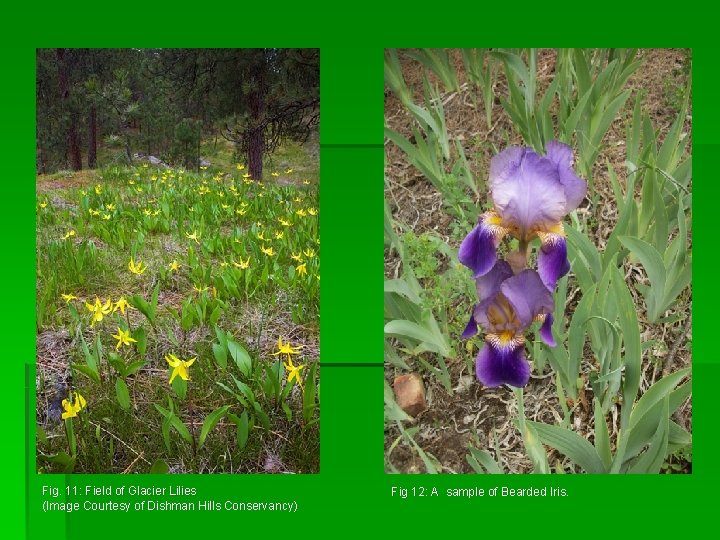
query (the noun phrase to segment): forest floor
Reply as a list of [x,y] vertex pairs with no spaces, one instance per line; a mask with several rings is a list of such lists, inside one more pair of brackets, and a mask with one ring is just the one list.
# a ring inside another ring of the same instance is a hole
[[[494,389],[483,388],[469,369],[475,354],[458,345],[456,359],[448,360],[453,389],[450,395],[437,379],[410,358],[410,366],[422,375],[427,394],[428,408],[416,417],[412,425],[418,429],[414,439],[422,449],[436,458],[445,473],[473,473],[466,459],[469,446],[500,450],[497,458],[505,472],[524,473],[533,471],[521,437],[513,422],[517,416],[516,403],[512,393],[503,387]],[[643,64],[627,83],[633,93],[607,133],[593,172],[597,201],[595,206],[578,209],[595,217],[594,243],[601,248],[617,221],[614,195],[608,176],[606,162],[613,166],[623,184],[625,180],[624,148],[627,125],[631,118],[637,92],[644,92],[643,111],[649,113],[661,141],[678,114],[689,72],[690,52],[683,49],[646,49],[638,52]],[[430,270],[420,281],[424,288],[431,291],[442,286],[433,279],[449,266],[447,257],[427,250],[422,237],[437,236],[457,250],[462,239],[451,216],[443,210],[442,196],[418,170],[408,164],[403,152],[394,144],[386,142],[386,199],[403,240],[409,241],[417,264],[428,263]],[[477,96],[478,105],[474,106],[469,91],[442,94],[447,127],[451,141],[461,142],[475,177],[484,183],[487,177],[487,165],[493,155],[507,144],[524,145],[496,97],[493,109],[491,127],[487,127],[481,94]],[[675,308],[676,322],[653,328],[641,317],[642,342],[655,344],[645,352],[641,388],[643,392],[664,373],[691,365],[692,334],[690,323],[691,290],[686,290]],[[540,376],[533,375],[525,393],[525,408],[527,419],[554,424],[562,413],[551,373]],[[389,470],[404,473],[424,473],[425,468],[419,455],[402,437],[396,427],[388,426],[385,435],[386,463]],[[393,93],[385,89],[385,121],[387,126],[411,138],[412,117]],[[422,103],[423,66],[418,62],[400,53],[405,81],[413,92],[415,103]],[[556,57],[555,50],[542,49],[538,56],[539,93],[552,81]],[[385,274],[388,279],[398,277],[402,271],[398,257],[386,251]],[[576,427],[592,425],[585,403],[573,403]],[[691,428],[691,406],[689,401],[676,413],[674,420],[687,429]],[[460,84],[466,83],[461,56],[457,53],[453,57]],[[672,458],[677,469],[688,472],[692,467],[684,455]],[[496,80],[495,96],[507,93],[504,77],[501,73]],[[398,370],[386,363],[385,376],[391,387]],[[640,266],[625,270],[637,279],[645,279]],[[685,127],[690,137],[692,110],[690,106]],[[553,452],[549,456],[552,467],[561,456]],[[461,318],[464,326],[469,310],[463,306]],[[430,73],[430,79],[444,89],[442,84]],[[456,301],[448,312],[460,306]],[[589,388],[585,371],[585,384]]]

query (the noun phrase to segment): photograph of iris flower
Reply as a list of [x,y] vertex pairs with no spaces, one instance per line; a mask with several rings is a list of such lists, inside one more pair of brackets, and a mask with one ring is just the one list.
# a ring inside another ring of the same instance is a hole
[[389,473],[579,473],[686,474],[692,472],[691,358],[692,354],[692,241],[691,218],[692,164],[691,49],[530,49],[390,49],[385,51],[385,470]]

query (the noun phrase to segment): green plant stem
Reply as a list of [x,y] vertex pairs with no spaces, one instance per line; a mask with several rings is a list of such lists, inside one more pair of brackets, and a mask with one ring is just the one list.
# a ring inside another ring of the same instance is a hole
[[190,388],[188,384],[186,392],[186,398],[188,402],[188,413],[189,417],[192,436],[193,458],[193,465],[196,473],[198,472],[197,463],[197,439],[196,434],[195,425],[193,421],[193,411],[191,395]]
[[76,454],[76,443],[74,446],[72,439],[76,438],[75,437],[74,430],[71,419],[67,419],[65,422],[66,439],[67,439],[69,453],[73,458]]

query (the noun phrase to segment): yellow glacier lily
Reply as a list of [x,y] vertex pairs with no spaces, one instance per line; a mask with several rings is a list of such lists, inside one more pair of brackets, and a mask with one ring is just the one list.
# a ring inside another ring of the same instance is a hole
[[86,401],[84,397],[77,392],[73,392],[71,395],[72,402],[66,399],[62,400],[61,404],[64,410],[62,414],[62,419],[65,420],[71,418],[76,417],[81,410],[86,407]]
[[113,312],[118,310],[119,309],[124,316],[125,314],[125,310],[128,309],[133,309],[124,297],[122,297],[116,302],[115,303],[113,308]]
[[102,321],[105,315],[109,315],[112,311],[112,304],[111,299],[108,299],[104,305],[101,301],[97,296],[94,304],[86,303],[86,308],[92,313],[92,317],[91,326],[94,326],[95,323]]
[[131,272],[137,275],[143,274],[147,268],[140,260],[136,265],[134,258],[131,258],[128,264],[128,267]]
[[289,356],[288,359],[284,364],[284,366],[288,373],[287,379],[288,383],[292,383],[293,380],[297,381],[298,385],[302,388],[302,380],[300,372],[305,366],[301,364],[296,366],[293,364],[292,360]]
[[246,269],[249,267],[250,257],[248,257],[246,261],[243,261],[241,257],[239,263],[234,261],[233,260],[233,265],[241,269]]
[[111,336],[119,341],[118,342],[115,349],[119,350],[122,345],[131,345],[131,343],[136,343],[136,340],[130,336],[130,330],[124,331],[118,326],[118,334]]
[[289,360],[292,355],[298,355],[303,347],[303,345],[293,346],[290,341],[283,343],[281,337],[278,337],[278,348],[277,352],[271,354],[274,355],[286,355]]
[[196,357],[186,361],[182,360],[172,354],[168,354],[165,358],[168,363],[173,369],[169,382],[171,385],[176,376],[179,376],[186,381],[191,379],[188,373],[188,368],[196,361]]

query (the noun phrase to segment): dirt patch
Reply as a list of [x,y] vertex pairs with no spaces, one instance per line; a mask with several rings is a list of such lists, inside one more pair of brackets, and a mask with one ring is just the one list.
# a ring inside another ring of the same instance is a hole
[[40,193],[44,192],[75,188],[79,188],[94,185],[101,179],[95,170],[84,170],[65,174],[57,173],[50,175],[38,175],[36,178],[36,192]]

